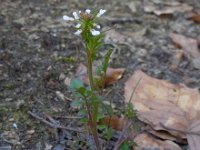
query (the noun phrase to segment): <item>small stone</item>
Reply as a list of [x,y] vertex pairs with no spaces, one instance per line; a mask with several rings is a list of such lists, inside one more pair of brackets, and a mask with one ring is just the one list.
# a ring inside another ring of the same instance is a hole
[[17,129],[18,128],[16,123],[13,123],[13,128]]
[[28,129],[27,134],[31,134],[35,133],[35,130],[29,130]]
[[59,77],[59,80],[64,80],[65,78],[66,77],[64,73],[61,73]]
[[64,85],[68,86],[69,87],[70,86],[71,78],[67,77],[66,77],[64,81]]
[[40,38],[37,34],[32,34],[29,36],[29,40],[36,40]]
[[65,97],[64,94],[59,91],[56,91],[56,94],[58,98],[64,101],[65,101]]
[[51,150],[53,146],[47,143],[45,143],[45,147],[44,150]]

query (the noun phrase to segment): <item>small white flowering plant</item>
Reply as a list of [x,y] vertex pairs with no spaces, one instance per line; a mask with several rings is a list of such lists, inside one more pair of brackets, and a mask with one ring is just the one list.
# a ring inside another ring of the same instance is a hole
[[[96,69],[95,75],[93,66],[94,62],[100,54],[99,49],[103,42],[102,41],[104,37],[104,33],[100,31],[101,26],[97,24],[98,20],[107,10],[101,9],[98,11],[91,12],[91,9],[87,9],[83,12],[79,11],[80,12],[72,12],[73,17],[63,16],[63,19],[66,21],[75,22],[75,27],[76,32],[74,34],[81,37],[84,43],[85,49],[87,56],[87,72],[89,80],[89,87],[85,86],[81,80],[77,79],[73,79],[70,84],[70,87],[76,99],[72,103],[72,105],[80,108],[79,114],[84,117],[80,120],[86,124],[86,127],[91,135],[92,135],[95,147],[92,149],[102,150],[101,144],[99,140],[98,133],[98,123],[99,119],[103,118],[107,114],[111,119],[112,111],[112,107],[104,105],[103,101],[104,97],[102,94],[102,89],[105,84],[106,70],[107,72],[108,65],[112,51],[113,50],[108,50],[103,59],[101,63]],[[135,112],[133,108],[132,104],[129,100],[129,102],[125,108],[125,116],[129,119],[135,118]],[[107,139],[112,138],[112,132],[111,128],[103,126]],[[118,149],[119,146],[123,143],[120,137],[114,148],[114,149]],[[131,96],[133,96],[135,89]],[[122,146],[126,146],[126,144]],[[124,133],[126,132],[121,132]]]
[[103,42],[102,41],[104,36],[103,32],[100,32],[101,27],[97,23],[98,19],[107,11],[103,9],[101,9],[98,11],[91,12],[91,10],[87,9],[83,12],[79,11],[79,12],[72,12],[73,17],[63,16],[63,19],[66,21],[74,22],[76,31],[74,34],[80,36],[84,43],[85,49],[87,56],[87,70],[89,81],[89,87],[84,86],[84,84],[78,79],[73,79],[70,84],[70,87],[74,93],[77,100],[73,101],[73,105],[79,106],[81,108],[79,113],[86,117],[81,121],[84,121],[89,128],[89,132],[92,136],[97,150],[102,150],[98,135],[98,120],[104,116],[103,112],[110,112],[109,108],[106,108],[106,111],[104,111],[105,107],[102,102],[104,97],[101,95],[102,91],[102,86],[105,82],[105,77],[108,66],[109,59],[112,52],[111,50],[107,51],[106,56],[105,54],[104,59],[101,64],[97,67],[95,75],[93,74],[94,72],[93,64],[99,54],[99,49]]

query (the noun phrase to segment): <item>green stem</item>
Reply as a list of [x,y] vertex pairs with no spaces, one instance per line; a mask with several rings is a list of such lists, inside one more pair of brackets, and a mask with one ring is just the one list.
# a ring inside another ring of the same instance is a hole
[[[99,105],[97,101],[97,104],[95,101],[94,108],[92,116],[89,116],[90,124],[90,126],[92,134],[97,150],[101,150],[101,146],[99,141],[97,129],[97,123],[98,109]],[[95,89],[95,88],[93,76],[92,61],[91,54],[89,50],[88,49],[87,56],[87,68],[89,79],[91,89],[94,93]],[[93,107],[89,106],[91,107],[87,109],[89,109]]]
[[91,55],[89,51],[87,53],[87,62],[88,60],[87,68],[89,79],[91,90],[94,91],[95,90],[94,83],[93,75],[92,62]]

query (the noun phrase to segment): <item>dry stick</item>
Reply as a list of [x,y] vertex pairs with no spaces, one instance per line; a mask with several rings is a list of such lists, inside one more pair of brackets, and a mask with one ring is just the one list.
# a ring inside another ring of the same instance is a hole
[[65,129],[66,130],[78,132],[82,133],[83,132],[79,129],[74,128],[66,127],[62,125],[54,124],[48,121],[43,118],[42,118],[35,114],[30,111],[28,111],[28,115],[29,114],[33,117],[46,124],[53,128]]
[[[122,132],[118,140],[115,145],[114,149],[112,150],[118,150],[121,144],[126,140],[127,140],[127,139],[130,135],[131,134],[126,134],[128,135],[124,136],[126,133],[128,129],[129,129],[132,124],[132,120],[131,123],[130,121],[128,125],[127,123],[127,125],[123,131]],[[130,97],[129,102],[130,103],[135,92],[142,78],[143,77],[141,77],[136,84],[136,85],[133,90]]]
[[132,124],[132,122],[129,122],[123,130],[118,140],[115,145],[113,150],[118,150],[122,143],[126,140],[127,140],[127,139],[129,136],[129,134],[127,134],[127,130],[129,129]]
[[83,117],[73,116],[59,116],[53,115],[54,118],[67,119],[81,119]]
[[109,21],[114,24],[117,23],[121,23],[130,22],[134,22],[140,24],[142,23],[142,20],[135,18],[129,18],[131,17],[127,18],[117,18],[109,17],[105,17],[106,20]]
[[162,123],[159,124],[164,128],[164,129],[178,132],[185,134],[191,134],[195,135],[200,136],[200,133],[189,131],[184,131],[182,130],[169,127],[167,127]]

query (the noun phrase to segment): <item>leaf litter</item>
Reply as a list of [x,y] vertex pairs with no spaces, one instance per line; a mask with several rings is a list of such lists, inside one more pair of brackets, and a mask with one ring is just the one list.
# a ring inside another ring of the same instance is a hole
[[[139,79],[142,78],[137,88],[131,101],[137,111],[137,115],[139,119],[149,125],[156,131],[163,131],[163,130],[168,132],[172,135],[177,138],[183,139],[187,138],[189,146],[191,150],[196,150],[199,145],[199,141],[200,133],[199,129],[200,109],[200,95],[198,89],[193,89],[189,88],[183,84],[172,84],[165,80],[161,80],[153,78],[147,75],[143,71],[138,70],[131,76],[125,84],[125,101],[128,102],[130,98],[132,90],[135,86]],[[156,135],[163,139],[163,136],[159,136],[159,134]]]

